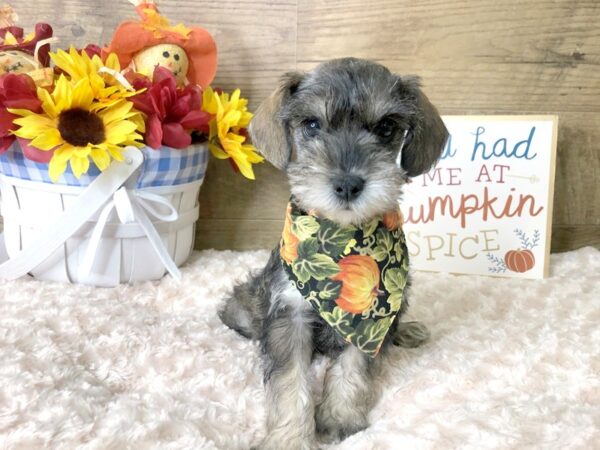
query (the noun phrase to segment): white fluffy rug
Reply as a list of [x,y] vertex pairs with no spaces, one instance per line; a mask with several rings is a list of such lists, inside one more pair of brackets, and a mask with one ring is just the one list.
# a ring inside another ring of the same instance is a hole
[[[184,270],[184,284],[178,285],[168,277],[160,282],[106,289],[43,283],[25,279],[0,285],[0,448],[17,449],[51,448],[108,449],[247,449],[262,438],[265,401],[257,346],[229,330],[218,321],[215,310],[236,281],[265,262],[267,251],[243,253],[207,251],[195,254]],[[370,415],[372,427],[326,449],[352,449],[493,448],[600,449],[600,251],[589,248],[552,256],[552,276],[544,282],[424,273],[415,274],[410,318],[424,321],[433,333],[430,343],[415,350],[395,349],[393,361],[384,375],[386,382],[382,398]],[[320,361],[314,375],[321,378],[327,361]]]

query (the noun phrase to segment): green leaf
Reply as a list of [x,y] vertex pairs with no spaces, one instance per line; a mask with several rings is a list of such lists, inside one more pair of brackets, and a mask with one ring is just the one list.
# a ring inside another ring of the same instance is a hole
[[386,249],[385,247],[378,245],[371,249],[370,248],[369,254],[372,258],[379,262],[383,261],[389,257],[389,253]]
[[395,316],[391,316],[389,317],[383,318],[375,322],[371,320],[364,320],[358,325],[356,332],[357,335],[356,340],[356,345],[362,350],[369,353],[375,352],[380,343],[384,338]]
[[356,231],[354,227],[340,227],[330,222],[325,221],[321,229],[318,231],[317,236],[319,243],[324,252],[334,257],[341,255],[344,251],[349,241],[353,238]]
[[293,264],[292,269],[300,281],[306,282],[311,278],[318,280],[323,280],[331,277],[339,273],[340,269],[333,259],[326,255],[320,254],[314,254],[304,258],[298,258]]
[[318,296],[323,300],[333,300],[339,297],[342,286],[342,282],[338,281],[328,280],[324,280],[317,283]]
[[394,244],[394,240],[392,234],[386,229],[380,228],[377,232],[377,244],[386,250],[388,253],[392,251]]
[[316,238],[309,238],[300,242],[298,246],[298,256],[305,259],[309,258],[318,252],[319,248],[318,242],[317,242]]
[[354,329],[352,323],[354,316],[352,313],[346,312],[337,306],[335,306],[332,312],[326,312],[322,310],[320,312],[321,317],[331,326],[344,336],[347,336],[354,333]]
[[396,292],[392,293],[391,293],[387,300],[391,312],[395,312],[399,311],[402,303],[403,298],[403,294]]
[[370,236],[374,233],[377,228],[379,221],[378,219],[374,219],[369,223],[364,226],[363,231],[363,235],[365,238]]
[[292,224],[292,232],[298,237],[300,241],[307,239],[317,232],[319,229],[319,225],[317,221],[314,217],[310,216],[302,216],[297,218]]
[[399,268],[390,268],[385,271],[383,279],[384,285],[386,289],[390,294],[397,293],[402,294],[407,281],[406,272]]
[[401,262],[401,266],[404,271],[408,273],[409,265],[409,255],[408,250],[404,241],[395,243],[394,250],[396,254],[397,262]]

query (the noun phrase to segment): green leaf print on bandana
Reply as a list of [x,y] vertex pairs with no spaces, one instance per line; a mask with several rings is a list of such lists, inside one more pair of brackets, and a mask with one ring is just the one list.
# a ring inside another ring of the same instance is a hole
[[288,206],[280,247],[281,262],[291,281],[309,303],[338,334],[369,356],[376,356],[402,304],[408,269],[408,255],[404,234],[401,228],[402,221],[400,211],[393,211],[376,220],[371,221],[361,228],[353,226],[341,226],[329,220],[300,211],[291,200]]

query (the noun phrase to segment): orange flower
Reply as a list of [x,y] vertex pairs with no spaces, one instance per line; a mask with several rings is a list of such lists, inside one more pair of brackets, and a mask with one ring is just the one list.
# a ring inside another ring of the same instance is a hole
[[283,260],[285,260],[288,264],[292,264],[296,260],[298,256],[298,252],[297,250],[299,242],[298,238],[292,231],[292,224],[291,213],[292,207],[288,204],[283,232],[282,237],[283,243],[280,249],[280,254]]
[[402,213],[399,208],[397,211],[390,212],[386,213],[383,217],[383,224],[389,231],[393,231],[399,229],[403,224],[403,218]]
[[371,306],[373,302],[379,293],[379,280],[380,276],[379,269],[374,259],[369,256],[363,255],[352,255],[344,257],[339,263],[340,272],[331,278],[334,280],[343,282],[339,298],[335,301],[342,310],[355,314],[359,314]]

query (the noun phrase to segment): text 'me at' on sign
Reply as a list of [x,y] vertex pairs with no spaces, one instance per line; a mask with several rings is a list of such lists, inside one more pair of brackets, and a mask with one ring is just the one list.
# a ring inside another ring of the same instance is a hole
[[548,275],[558,118],[554,116],[443,116],[450,135],[440,161],[432,170],[413,179],[405,188],[401,206],[404,217],[404,228],[413,269],[457,273],[530,278],[539,279]]

